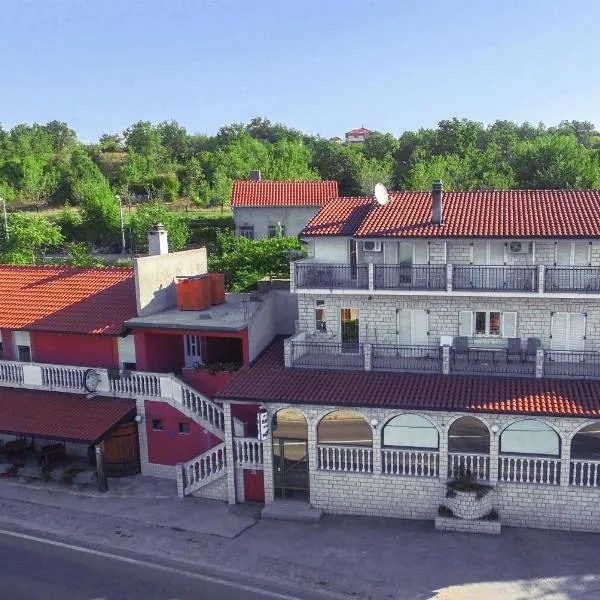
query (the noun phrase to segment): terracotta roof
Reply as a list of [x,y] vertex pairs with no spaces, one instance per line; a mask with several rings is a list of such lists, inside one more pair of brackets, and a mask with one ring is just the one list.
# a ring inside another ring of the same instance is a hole
[[[600,189],[587,190],[513,190],[499,191],[443,192],[443,224],[438,226],[431,222],[432,203],[431,192],[391,192],[389,203],[382,206],[373,201],[360,224],[353,228],[355,237],[488,237],[514,238],[600,237]],[[326,227],[321,231],[321,226],[329,222],[344,219],[343,208],[336,214],[332,209],[336,204],[330,203],[321,209],[309,224],[311,232],[304,235],[354,235],[350,233],[329,232]]]
[[233,187],[231,205],[233,207],[291,206],[321,206],[338,195],[338,183],[334,181],[253,181],[239,180],[234,182]]
[[373,199],[370,197],[340,197],[332,200],[326,204],[308,224],[303,230],[302,235],[312,236],[313,235],[328,235],[353,236],[355,232],[369,212],[372,206]]
[[2,388],[0,392],[0,432],[28,436],[92,444],[104,438],[106,433],[115,426],[131,417],[135,414],[135,401],[103,397],[99,396],[89,399],[82,395],[40,391]]
[[117,334],[122,331],[124,321],[136,315],[136,305],[133,269],[120,267],[100,268],[84,268],[64,266],[28,266],[0,265],[0,328],[98,334]]
[[356,129],[346,132],[345,136],[356,135],[365,135],[370,133],[370,130],[363,127]]
[[348,407],[371,407],[469,412],[483,412],[584,417],[600,416],[600,381],[531,379],[519,378],[453,376],[353,371],[288,368],[283,367],[283,343],[276,340],[255,363],[241,369],[218,395],[219,399],[229,399],[321,405],[338,405]]

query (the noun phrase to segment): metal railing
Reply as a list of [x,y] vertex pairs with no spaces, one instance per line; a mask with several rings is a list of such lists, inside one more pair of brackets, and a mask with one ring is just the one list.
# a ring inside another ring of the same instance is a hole
[[582,266],[551,266],[546,268],[544,279],[544,291],[549,292],[570,292],[593,293],[600,293],[600,267]]
[[322,470],[369,473],[373,472],[373,452],[371,447],[357,446],[319,445],[317,447],[318,469]]
[[470,347],[464,351],[451,347],[450,372],[461,374],[477,374],[523,376],[535,376],[536,360],[531,360],[523,353],[517,356],[509,355],[507,348],[476,348]]
[[525,483],[531,483],[555,485],[559,485],[560,481],[560,476],[561,462],[560,458],[549,458],[526,456],[503,455],[499,457],[498,464],[498,482]]
[[570,462],[570,478],[569,483],[574,486],[589,487],[596,487],[600,486],[600,461],[596,460],[580,459],[572,459]]
[[453,265],[452,286],[453,290],[464,291],[474,290],[497,291],[520,291],[533,292],[538,291],[538,266],[492,266],[470,265],[458,265]]
[[368,289],[369,285],[368,266],[367,264],[352,265],[348,264],[328,264],[316,263],[302,264],[296,263],[294,268],[295,270],[295,284],[296,288],[353,289]]
[[291,345],[291,355],[292,366],[301,367],[341,368],[364,369],[364,364],[363,345],[359,343],[349,342],[349,343],[315,342],[294,341]]
[[448,454],[448,477],[455,478],[463,474],[469,474],[476,477],[478,480],[489,481],[490,475],[490,458],[489,454],[477,454],[458,452],[453,452]]
[[392,289],[399,290],[403,289],[422,290],[446,290],[447,286],[447,269],[445,264],[439,265],[412,265],[410,264],[386,265],[374,264],[374,289]]
[[600,352],[594,351],[572,351],[544,350],[544,376],[553,377],[573,377],[600,378]]
[[381,452],[382,456],[382,474],[398,475],[422,477],[439,477],[439,452],[426,450],[408,450],[384,448]]
[[403,371],[410,372],[442,372],[442,348],[438,346],[402,346],[374,344],[372,347],[372,369],[377,370]]

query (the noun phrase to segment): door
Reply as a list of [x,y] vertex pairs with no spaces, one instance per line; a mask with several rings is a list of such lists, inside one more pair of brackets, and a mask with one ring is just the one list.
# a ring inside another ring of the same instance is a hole
[[283,499],[309,499],[308,454],[308,443],[307,439],[291,438],[279,438],[273,437],[273,457],[275,497]]
[[359,349],[359,324],[358,309],[343,308],[345,309],[341,309],[341,351],[347,353],[357,353]]
[[401,346],[414,345],[428,345],[428,314],[426,310],[397,310],[397,344]]
[[585,346],[586,315],[582,313],[571,313],[557,312],[552,315],[551,328],[551,349],[558,350],[583,351]]
[[410,284],[412,280],[413,249],[413,242],[398,242],[398,266],[399,284]]
[[349,244],[349,259],[351,278],[355,280],[357,277],[357,243],[355,239],[350,239]]

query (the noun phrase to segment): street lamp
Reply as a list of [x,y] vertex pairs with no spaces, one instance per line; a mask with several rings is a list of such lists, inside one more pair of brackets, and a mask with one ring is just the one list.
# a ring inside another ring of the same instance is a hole
[[124,254],[126,250],[125,245],[124,221],[123,214],[123,209],[120,195],[116,195],[116,197],[119,203],[120,208],[120,212],[121,234],[121,238],[122,248],[121,253]]
[[6,201],[5,199],[0,197],[1,202],[2,201],[3,205],[4,225],[6,240],[8,243],[9,239],[9,234],[7,216],[6,205]]

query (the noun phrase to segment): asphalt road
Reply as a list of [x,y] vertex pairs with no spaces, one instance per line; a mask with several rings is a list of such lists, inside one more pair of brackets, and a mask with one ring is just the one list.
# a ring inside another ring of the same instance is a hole
[[58,540],[36,537],[20,532],[0,531],[0,599],[5,600],[217,600],[322,600],[323,596],[310,594],[299,590],[292,590],[274,583],[244,579],[192,566],[166,562],[152,562],[142,557],[111,555],[109,551],[74,546]]

